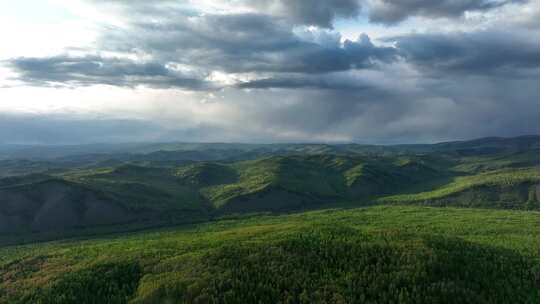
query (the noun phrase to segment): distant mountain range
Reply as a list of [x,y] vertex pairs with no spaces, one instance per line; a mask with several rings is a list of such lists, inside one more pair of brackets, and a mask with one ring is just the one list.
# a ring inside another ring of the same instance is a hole
[[20,145],[0,144],[0,159],[55,159],[85,155],[114,155],[122,158],[129,154],[133,158],[150,158],[158,158],[162,155],[164,159],[187,160],[210,160],[247,157],[249,155],[265,155],[303,153],[390,153],[394,154],[407,153],[446,152],[455,151],[498,152],[511,150],[516,151],[527,149],[540,148],[540,136],[536,135],[523,136],[510,138],[498,137],[488,137],[474,140],[445,142],[434,144],[408,144],[388,145],[346,144],[319,144],[315,143],[297,144],[254,144],[232,143],[136,143],[114,144],[55,145]]
[[18,147],[3,150],[4,160],[0,161],[0,237],[9,242],[30,238],[53,238],[60,236],[107,232],[211,220],[226,215],[259,212],[285,212],[346,204],[358,206],[374,204],[423,204],[428,205],[497,208],[540,209],[540,135],[511,138],[486,138],[477,140],[424,145],[375,146],[352,144],[335,145],[317,144],[272,144],[268,145],[232,144],[148,144]]

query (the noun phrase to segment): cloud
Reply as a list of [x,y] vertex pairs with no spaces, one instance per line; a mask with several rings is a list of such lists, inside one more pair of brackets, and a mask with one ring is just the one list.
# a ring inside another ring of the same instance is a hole
[[527,0],[442,0],[438,1],[428,0],[372,0],[370,4],[370,10],[369,15],[370,21],[389,24],[394,24],[413,16],[420,16],[430,18],[436,18],[445,17],[449,18],[462,16],[465,12],[472,11],[485,11],[500,7],[510,3],[523,3]]
[[[98,84],[132,87],[140,85],[156,88],[180,88],[188,90],[211,90],[223,85],[205,80],[212,72],[219,71],[227,73],[281,73],[320,74],[332,72],[374,68],[380,63],[388,63],[397,60],[396,48],[375,46],[366,34],[362,34],[356,41],[346,40],[342,42],[339,33],[318,29],[308,29],[298,32],[289,24],[266,15],[254,14],[233,14],[229,15],[207,15],[168,19],[157,22],[142,22],[135,20],[126,28],[110,28],[102,36],[94,53],[109,52],[122,55],[126,58],[88,55],[75,57],[67,55],[39,58],[15,58],[7,61],[8,65],[20,75],[18,80],[34,85],[49,85],[86,86]],[[132,56],[151,58],[137,61],[127,58]]]
[[[540,89],[534,84],[537,78],[529,79],[499,79],[482,76],[455,75],[437,79],[425,78],[410,80],[415,74],[400,73],[388,78],[388,84],[377,87],[371,86],[333,90],[312,90],[306,87],[283,87],[262,93],[255,91],[244,97],[245,103],[234,111],[241,114],[235,118],[244,125],[249,125],[251,130],[260,130],[260,136],[271,130],[276,138],[287,138],[288,134],[297,134],[292,140],[308,140],[323,134],[335,134],[336,138],[348,138],[352,141],[363,142],[395,143],[431,141],[478,137],[493,135],[515,136],[521,134],[535,134],[540,132],[540,124],[535,117],[540,114],[536,102]],[[257,104],[250,106],[249,102],[255,99]],[[271,87],[278,87],[273,82]],[[238,124],[238,131],[243,128]]]
[[282,78],[266,78],[260,79],[239,83],[236,87],[243,89],[259,89],[282,88],[290,89],[305,88],[311,88],[321,90],[342,90],[361,89],[363,88],[362,84],[356,83],[343,83],[336,79],[332,79],[305,77],[284,77]]
[[[341,44],[341,36],[329,40],[325,30],[310,30],[309,34],[293,32],[293,28],[290,24],[266,15],[256,14],[230,14],[228,15],[207,15],[163,21],[159,23],[147,23],[135,22],[128,31],[109,31],[103,39],[102,47],[115,51],[127,51],[138,50],[152,55],[160,60],[176,60],[180,63],[195,66],[200,69],[209,70],[219,70],[231,73],[273,72],[278,73],[323,73],[335,71],[369,67],[378,61],[388,62],[394,59],[395,51],[392,47],[379,47],[374,45],[367,35],[363,35],[356,41],[348,40]],[[311,34],[311,40],[306,39]],[[327,39],[317,39],[325,36]]]
[[466,33],[456,32],[452,33],[412,34],[390,39],[395,42],[401,56],[408,62],[431,72],[441,73],[456,72],[463,73],[513,77],[522,69],[533,69],[540,66],[540,44],[536,33],[524,31],[518,31],[514,29],[509,31],[495,30],[485,30]]
[[[10,130],[0,134],[10,141],[37,141],[39,136],[54,143],[99,141],[100,134],[106,134],[106,141],[156,140],[277,142],[286,141],[349,141],[385,143],[431,141],[492,135],[515,135],[540,132],[538,97],[540,93],[540,33],[537,26],[538,5],[529,2],[514,6],[507,1],[492,2],[467,0],[452,1],[388,0],[345,1],[215,0],[185,1],[113,2],[114,14],[118,14],[119,24],[103,26],[96,44],[81,47],[76,56],[68,50],[58,56],[35,58],[15,58],[5,61],[24,83],[30,86],[65,86],[93,93],[108,103],[115,99],[96,83],[121,87],[123,102],[107,108],[112,117],[143,117],[139,120],[56,117],[48,116],[0,117],[0,127]],[[385,25],[357,23],[356,32],[377,30],[374,41],[364,34],[355,39],[344,39],[335,20],[357,16],[361,5],[372,18]],[[412,16],[421,16],[401,27],[386,26]],[[468,11],[483,12],[472,20],[458,18]],[[99,9],[109,10],[111,1],[100,0]],[[449,25],[445,30],[431,25],[441,23]],[[18,97],[12,93],[10,102],[15,105]],[[428,19],[449,17],[441,21]]]
[[[367,91],[384,85],[384,81],[380,81],[372,75],[363,75],[356,70],[323,74],[304,75],[300,74],[282,74],[271,77],[255,79],[238,83],[235,88],[246,89],[255,89],[259,90],[274,89],[298,89],[323,90],[330,90],[347,92],[348,91]],[[369,74],[369,70],[364,70]],[[378,71],[379,74],[384,72]]]
[[337,18],[353,18],[359,16],[361,9],[360,0],[296,0],[292,1],[288,0],[244,0],[244,3],[255,8],[260,12],[265,12],[286,18],[294,24],[301,25],[313,25],[325,28],[332,28],[333,21]]
[[[288,142],[323,142],[352,141],[370,143],[388,143],[421,142],[498,135],[508,136],[539,133],[537,97],[540,93],[540,88],[536,85],[538,77],[527,79],[501,79],[484,76],[450,74],[445,77],[433,78],[421,77],[407,65],[400,67],[391,64],[386,70],[375,72],[351,71],[344,75],[329,75],[327,79],[313,76],[313,85],[302,83],[289,87],[281,85],[283,81],[264,86],[272,89],[239,90],[234,88],[228,88],[218,94],[218,100],[194,107],[169,94],[169,90],[157,90],[155,99],[151,97],[154,109],[163,108],[149,116],[147,112],[139,114],[146,119],[134,119],[78,117],[68,113],[61,115],[29,115],[16,117],[0,116],[0,133],[3,142],[26,143],[72,143],[150,141]],[[124,108],[118,108],[116,113],[133,110],[127,103]],[[335,81],[322,85],[316,81]],[[336,90],[341,83],[350,84]],[[167,102],[178,107],[166,106]]]
[[185,0],[181,1],[173,0],[161,0],[149,2],[145,1],[124,1],[102,0],[88,0],[96,4],[120,7],[131,14],[143,15],[154,14],[152,15],[170,16],[177,13],[197,15],[192,12],[199,10],[206,14],[211,14],[227,12],[232,13],[246,12],[263,15],[263,14],[276,19],[280,19],[292,25],[298,25],[315,26],[323,28],[333,28],[333,22],[337,19],[355,18],[361,13],[363,0],[245,0]]
[[62,85],[75,87],[102,84],[126,87],[133,87],[141,85],[158,88],[182,88],[193,90],[210,89],[210,84],[199,78],[194,78],[177,71],[163,63],[153,62],[136,62],[130,59],[112,58],[106,58],[98,56],[92,56],[72,57],[65,54],[52,57],[34,58],[14,58],[6,62],[12,69],[19,73],[17,80],[36,86],[49,86]]

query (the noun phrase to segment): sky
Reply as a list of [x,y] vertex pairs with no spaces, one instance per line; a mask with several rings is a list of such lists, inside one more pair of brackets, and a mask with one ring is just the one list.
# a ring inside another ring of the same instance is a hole
[[514,136],[540,133],[540,0],[146,0],[0,0],[0,144],[66,144],[157,141],[273,143],[277,142],[372,143],[381,144],[433,142],[494,136]]

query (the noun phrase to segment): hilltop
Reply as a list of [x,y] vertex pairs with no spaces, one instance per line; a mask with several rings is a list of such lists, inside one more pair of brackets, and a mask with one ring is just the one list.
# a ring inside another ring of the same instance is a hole
[[0,162],[3,169],[0,186],[0,303],[249,303],[260,301],[267,303],[533,303],[539,302],[540,214],[540,153],[538,137],[495,138],[430,145],[384,146],[328,145],[239,145],[215,144],[207,151],[202,144],[155,151],[72,154],[54,158],[11,159]]
[[116,146],[113,154],[79,154],[79,150],[71,147],[69,151],[78,153],[50,159],[7,160],[0,163],[6,178],[0,179],[0,241],[13,242],[28,239],[47,239],[66,236],[130,230],[207,221],[233,214],[268,212],[284,213],[339,205],[366,206],[376,204],[407,204],[537,210],[540,205],[540,136],[527,136],[516,138],[488,138],[470,141],[423,145],[390,146],[330,145],[311,145],[183,144],[132,146],[138,152],[118,154],[121,146]]

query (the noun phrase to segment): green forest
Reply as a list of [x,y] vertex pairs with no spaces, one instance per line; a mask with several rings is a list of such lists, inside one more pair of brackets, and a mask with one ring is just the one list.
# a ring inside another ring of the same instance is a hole
[[538,303],[540,299],[540,212],[419,207],[385,206],[353,209],[333,209],[285,215],[259,215],[181,227],[87,239],[75,239],[28,245],[6,247],[0,250],[1,301],[5,303]]
[[0,179],[0,303],[368,303],[540,303],[540,156],[540,137],[493,139],[432,145],[388,146],[337,145],[197,146],[156,146],[157,151],[75,155],[50,158],[11,159],[0,160],[3,175]]

